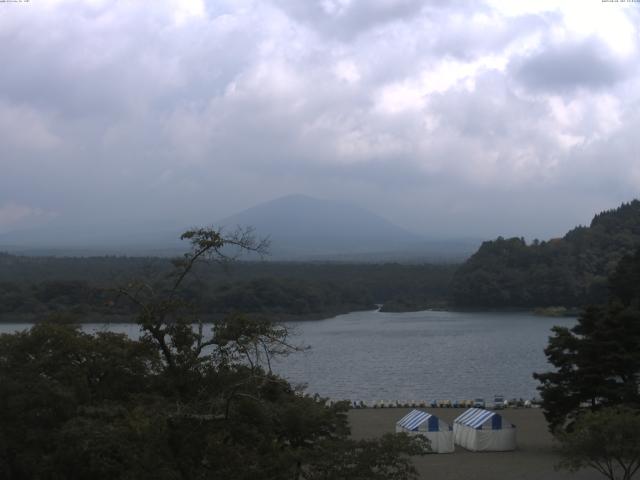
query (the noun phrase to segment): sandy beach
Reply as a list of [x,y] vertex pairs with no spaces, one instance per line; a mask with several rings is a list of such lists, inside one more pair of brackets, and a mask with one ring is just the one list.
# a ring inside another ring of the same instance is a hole
[[[560,458],[553,450],[553,439],[547,430],[547,426],[541,410],[537,409],[507,409],[500,412],[506,420],[517,426],[517,450],[512,452],[478,453],[469,452],[456,445],[456,452],[449,454],[435,454],[415,458],[415,464],[420,474],[420,479],[441,480],[549,480],[560,479],[593,480],[604,478],[594,470],[586,470],[573,474],[566,471],[555,471],[554,466]],[[384,409],[356,409],[349,412],[352,434],[355,439],[376,437],[386,433],[395,431],[395,422],[411,410],[404,408],[386,408]],[[449,408],[439,409],[426,408],[426,411],[434,414],[450,424],[464,409]]]

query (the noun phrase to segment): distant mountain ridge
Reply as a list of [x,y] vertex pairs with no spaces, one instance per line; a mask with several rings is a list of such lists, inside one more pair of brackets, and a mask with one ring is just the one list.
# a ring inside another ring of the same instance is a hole
[[406,230],[375,214],[353,205],[327,200],[322,200],[303,195],[288,195],[253,207],[217,222],[221,226],[231,230],[237,226],[252,226],[260,236],[270,236],[272,255],[277,257],[284,256],[335,255],[381,251],[400,250],[421,242],[424,238]]
[[484,243],[458,270],[452,282],[452,293],[454,304],[464,307],[485,307],[490,308],[513,307],[544,307],[555,306],[578,307],[591,303],[597,303],[607,300],[607,279],[623,256],[632,254],[640,245],[640,200],[634,200],[615,209],[596,214],[588,227],[582,226],[572,229],[564,237],[543,242],[535,241],[528,246],[523,238],[498,239]]
[[[301,261],[330,261],[360,263],[400,262],[404,263],[457,262],[469,257],[481,241],[472,239],[433,240],[409,231],[365,209],[351,204],[319,199],[303,195],[288,195],[255,206],[213,223],[216,227],[224,227],[226,231],[232,231],[238,227],[252,227],[258,237],[270,237],[271,243],[268,260]],[[179,240],[180,234],[194,225],[175,226],[176,222],[167,219],[165,224],[138,222],[111,227],[97,221],[93,224],[68,226],[58,222],[38,229],[16,231],[0,236],[0,251],[39,256],[93,256],[97,255],[170,256],[181,254],[188,246]],[[252,260],[257,258],[245,255],[241,258]]]

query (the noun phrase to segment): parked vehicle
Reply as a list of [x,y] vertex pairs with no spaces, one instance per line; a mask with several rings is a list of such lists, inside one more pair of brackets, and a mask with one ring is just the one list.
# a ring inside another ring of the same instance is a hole
[[473,407],[476,408],[484,408],[486,407],[485,402],[483,398],[477,398],[474,400]]
[[503,395],[497,395],[494,397],[493,408],[493,409],[497,410],[505,408],[506,403]]

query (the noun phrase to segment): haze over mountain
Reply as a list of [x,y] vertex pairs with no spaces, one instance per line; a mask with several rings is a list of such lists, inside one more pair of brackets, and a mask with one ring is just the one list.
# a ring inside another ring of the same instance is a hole
[[266,235],[270,237],[274,253],[328,253],[363,252],[405,248],[421,240],[421,237],[406,230],[366,210],[353,205],[325,200],[321,200],[304,195],[289,195],[250,208],[218,222],[227,228],[250,225],[254,227],[258,235]]
[[[479,244],[478,240],[432,240],[402,228],[367,210],[351,204],[313,198],[305,195],[288,195],[258,205],[213,223],[230,231],[238,227],[253,227],[257,236],[271,238],[270,259],[281,260],[403,261],[428,260],[458,260],[470,255]],[[71,228],[52,222],[50,226],[29,230],[21,230],[0,236],[0,249],[14,252],[67,255],[116,254],[135,254],[170,255],[180,251],[179,234],[192,225],[173,226],[169,224],[123,225],[117,229],[101,226],[98,222],[85,228]]]
[[175,254],[183,249],[179,237],[185,229],[173,222],[149,222],[144,224],[128,222],[106,225],[97,221],[82,226],[54,220],[45,226],[33,228],[21,229],[0,235],[0,251],[32,255],[84,256],[111,254],[118,255],[155,255],[162,256]]
[[275,259],[366,261],[390,261],[428,259],[459,259],[471,254],[478,241],[470,240],[434,241],[400,227],[376,214],[352,204],[320,199],[298,194],[285,196],[256,206],[224,219],[218,223],[228,229],[238,226],[253,226],[257,234],[269,236],[271,243],[271,257]]

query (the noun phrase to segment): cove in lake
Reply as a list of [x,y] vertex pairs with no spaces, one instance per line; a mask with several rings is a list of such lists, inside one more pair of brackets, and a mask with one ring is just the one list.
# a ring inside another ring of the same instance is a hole
[[[509,398],[532,398],[538,395],[532,373],[550,369],[543,352],[553,325],[572,326],[577,320],[570,318],[551,318],[522,313],[481,313],[428,311],[405,313],[389,313],[367,311],[351,313],[324,320],[286,323],[294,331],[293,343],[307,345],[312,349],[278,360],[273,366],[274,370],[295,384],[306,383],[310,392],[334,399],[373,401],[430,401],[442,399],[459,400],[480,397],[491,400],[495,394],[502,394]],[[139,335],[139,327],[135,324],[86,324],[81,327],[86,331],[110,330],[125,333],[134,339]],[[17,331],[30,327],[24,324],[0,324],[0,333]]]

